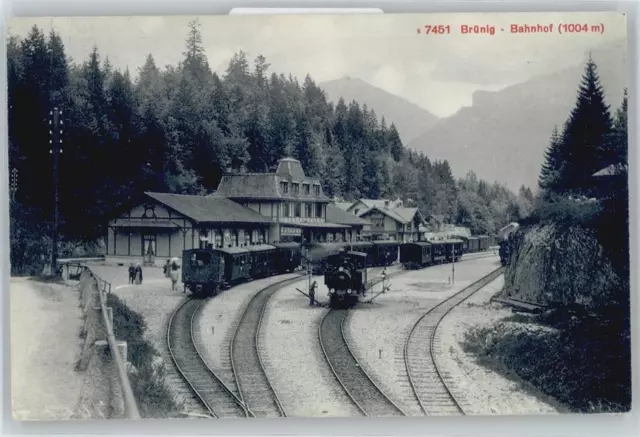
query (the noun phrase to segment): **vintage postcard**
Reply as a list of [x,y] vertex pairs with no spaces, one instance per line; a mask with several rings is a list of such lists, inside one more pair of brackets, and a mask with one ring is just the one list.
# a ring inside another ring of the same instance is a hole
[[627,21],[623,13],[524,13],[11,18],[7,34],[11,247],[11,384],[13,417],[17,420],[80,419],[338,417],[547,414],[629,412],[631,404],[628,170]]

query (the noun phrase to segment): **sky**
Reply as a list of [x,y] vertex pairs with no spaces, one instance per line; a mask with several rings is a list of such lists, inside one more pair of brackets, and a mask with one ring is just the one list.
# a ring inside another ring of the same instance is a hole
[[[203,16],[13,18],[8,23],[8,32],[24,37],[35,24],[47,33],[53,28],[61,35],[68,55],[78,62],[85,61],[94,46],[118,69],[128,68],[134,77],[148,54],[152,54],[158,66],[175,65],[183,58],[189,21],[197,18],[201,26],[202,38],[211,69],[222,74],[234,52],[242,50],[252,59],[261,54],[266,57],[271,72],[291,74],[302,80],[308,73],[317,83],[347,76],[360,79],[410,101],[440,117],[445,117],[470,104],[475,90],[498,90],[540,75],[582,64],[586,53],[626,37],[626,18],[623,14],[610,12],[584,13],[510,13],[428,14],[232,16],[213,15]],[[604,25],[604,33],[557,33],[558,25],[564,24]],[[553,33],[511,34],[511,24],[553,25]],[[461,34],[461,25],[495,26],[495,34]],[[426,25],[450,25],[450,34],[418,34],[417,29]]]

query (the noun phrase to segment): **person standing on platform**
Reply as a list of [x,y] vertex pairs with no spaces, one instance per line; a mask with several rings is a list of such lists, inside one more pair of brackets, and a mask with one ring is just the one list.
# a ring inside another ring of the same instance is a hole
[[138,263],[135,269],[135,281],[136,285],[138,285],[142,284],[143,278],[142,269],[140,263]]
[[136,269],[133,263],[130,263],[130,265],[128,269],[129,279],[129,284],[134,284],[135,281]]
[[309,306],[315,306],[315,294],[317,286],[317,283],[318,282],[314,281],[311,286],[309,292],[309,297],[310,301]]
[[170,275],[172,286],[172,291],[175,291],[178,280],[178,272],[179,268],[178,264],[176,260],[173,260],[170,267]]

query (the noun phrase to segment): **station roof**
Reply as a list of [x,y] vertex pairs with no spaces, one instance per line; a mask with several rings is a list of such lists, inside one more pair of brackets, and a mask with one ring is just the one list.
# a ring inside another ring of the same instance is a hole
[[334,204],[328,204],[326,211],[326,217],[329,222],[340,224],[355,226],[363,226],[371,224],[369,221],[362,218],[356,216],[339,207]]
[[147,192],[146,195],[156,201],[161,203],[179,213],[199,223],[260,223],[265,224],[272,223],[270,219],[229,199],[215,196],[179,195],[181,194],[161,193]]

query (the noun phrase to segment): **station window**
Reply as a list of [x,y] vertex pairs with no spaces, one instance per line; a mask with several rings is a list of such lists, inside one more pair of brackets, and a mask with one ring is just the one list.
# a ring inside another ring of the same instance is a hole
[[319,204],[316,204],[316,217],[321,218],[323,215],[323,206],[321,203],[317,203]]
[[285,181],[281,182],[280,183],[280,187],[283,195],[284,194],[288,194],[288,182],[283,182]]
[[314,193],[316,196],[320,196],[320,186],[316,184],[314,184]]
[[310,185],[308,183],[304,183],[303,186],[303,194],[308,195],[310,194]]
[[312,204],[310,203],[306,203],[305,206],[305,211],[306,217],[312,217]]
[[282,206],[283,206],[283,211],[282,216],[285,217],[290,217],[290,210],[289,212],[290,207],[289,203],[285,202]]
[[222,247],[223,244],[222,239],[222,233],[220,232],[215,232],[215,244],[216,248],[218,248]]
[[299,203],[295,203],[295,207],[294,205],[295,211],[295,217],[301,217],[301,204]]
[[299,184],[297,183],[292,183],[293,190],[293,194],[295,195],[299,195]]

